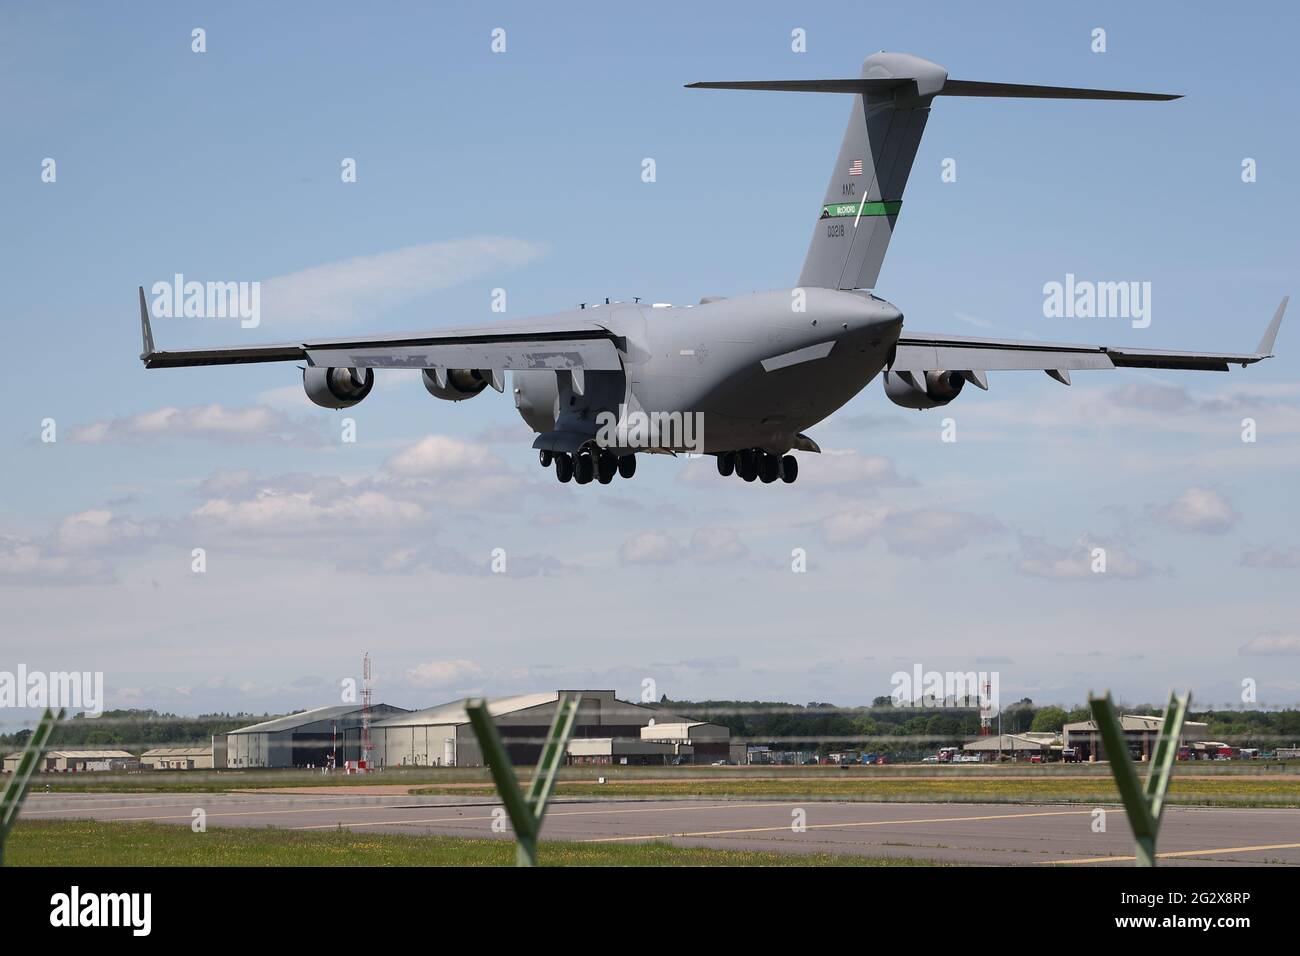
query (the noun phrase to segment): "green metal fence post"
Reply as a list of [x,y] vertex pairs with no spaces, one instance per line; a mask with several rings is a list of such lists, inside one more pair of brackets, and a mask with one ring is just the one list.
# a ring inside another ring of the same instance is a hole
[[516,861],[518,866],[536,866],[538,840],[546,808],[578,711],[581,695],[561,695],[535,772],[526,795],[521,791],[508,754],[489,712],[487,702],[481,699],[470,701],[466,706],[468,717],[516,835],[517,847]]
[[1156,862],[1156,843],[1165,799],[1190,699],[1190,692],[1179,698],[1171,692],[1154,753],[1151,757],[1145,786],[1140,784],[1137,771],[1128,750],[1122,727],[1109,694],[1090,698],[1090,706],[1105,748],[1110,768],[1120,794],[1135,841],[1135,866],[1154,866]]
[[65,715],[65,710],[61,708],[56,714],[47,708],[28,741],[12,779],[6,785],[0,803],[0,866],[4,866],[4,850],[9,833],[18,816],[29,789],[31,779],[46,748],[56,725]]

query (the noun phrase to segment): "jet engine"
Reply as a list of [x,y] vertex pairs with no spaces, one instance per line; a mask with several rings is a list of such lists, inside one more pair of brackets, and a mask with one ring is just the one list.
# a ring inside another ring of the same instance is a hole
[[309,399],[318,406],[331,409],[344,409],[356,405],[370,393],[374,384],[374,369],[307,367],[303,372],[304,388]]
[[459,401],[475,396],[484,390],[492,381],[492,374],[489,370],[467,369],[439,369],[425,369],[422,374],[423,385],[430,394],[440,399],[451,401]]
[[895,405],[915,409],[927,409],[947,405],[961,392],[966,380],[961,372],[941,370],[923,372],[903,372],[885,371],[884,376],[884,388],[887,396]]
[[542,433],[551,431],[556,427],[559,413],[558,382],[554,371],[513,371],[512,380],[516,408],[527,425],[535,432]]

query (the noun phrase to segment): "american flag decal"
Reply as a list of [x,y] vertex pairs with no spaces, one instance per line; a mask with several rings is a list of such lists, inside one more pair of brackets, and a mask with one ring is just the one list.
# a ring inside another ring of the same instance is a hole
[[849,168],[849,176],[858,176],[862,174],[863,170],[863,161],[860,159],[856,159],[851,164]]

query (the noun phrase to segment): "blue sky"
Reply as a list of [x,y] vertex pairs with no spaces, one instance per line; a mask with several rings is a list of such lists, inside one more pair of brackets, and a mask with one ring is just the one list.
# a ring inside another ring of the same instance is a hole
[[[939,99],[933,111],[877,292],[900,306],[910,329],[1148,347],[1252,349],[1281,295],[1296,291],[1294,68],[1298,13],[1288,4],[929,5],[915,10],[835,4],[477,5],[137,5],[14,4],[0,10],[1,156],[7,383],[2,422],[7,493],[0,505],[0,668],[104,670],[110,705],[269,710],[328,703],[367,647],[376,658],[380,698],[413,707],[467,693],[604,685],[634,696],[647,678],[668,695],[870,702],[900,667],[1000,669],[1003,694],[1068,703],[1106,685],[1135,701],[1189,685],[1203,702],[1238,702],[1242,679],[1255,679],[1263,705],[1300,700],[1296,477],[1300,411],[1294,328],[1283,327],[1277,360],[1230,373],[1077,373],[1069,391],[1040,375],[992,375],[992,388],[926,414],[893,407],[875,383],[812,434],[827,451],[790,487],[748,486],[711,475],[711,462],[650,460],[630,485],[563,487],[536,466],[528,435],[504,396],[447,406],[395,373],[355,410],[359,442],[339,444],[338,416],[305,403],[291,365],[145,372],[140,368],[134,287],[165,278],[279,281],[285,295],[255,331],[212,318],[157,322],[162,348],[488,322],[491,289],[507,289],[510,318],[554,311],[607,296],[681,302],[793,284],[849,108],[843,97],[683,90],[691,80],[851,76],[876,49],[909,51],[944,64],[955,78],[1182,92],[1174,104]],[[1065,277],[1151,282],[1153,322],[1043,318],[1043,285]],[[325,316],[307,287],[363,256]],[[389,264],[404,251],[429,265],[421,280],[395,291]],[[1105,577],[1072,573],[1079,554],[1100,543],[1113,559]],[[505,576],[485,570],[495,547],[510,556]],[[207,574],[190,573],[191,548],[208,550]],[[357,159],[358,183],[340,182],[342,158]],[[939,442],[942,417],[956,419],[958,442]],[[791,549],[808,552],[809,572],[790,573]],[[190,52],[192,28],[206,29],[207,53]],[[1258,421],[1258,442],[1239,440],[1246,416]],[[791,52],[792,29],[807,30],[807,53]],[[39,441],[45,418],[58,423],[58,442]],[[1093,28],[1106,29],[1106,53],[1090,51]],[[943,159],[956,160],[957,182],[940,182]],[[57,161],[57,182],[40,181],[44,158]],[[643,158],[656,160],[657,182],[641,182]],[[506,29],[506,53],[489,49],[496,27]],[[1245,157],[1257,161],[1257,182],[1240,179]],[[453,252],[477,241],[472,268]]]

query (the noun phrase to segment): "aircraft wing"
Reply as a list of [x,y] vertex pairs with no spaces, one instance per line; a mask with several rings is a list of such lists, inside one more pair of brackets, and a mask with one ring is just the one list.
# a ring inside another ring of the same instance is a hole
[[140,301],[143,347],[141,359],[146,368],[161,368],[294,361],[305,361],[309,366],[368,368],[446,368],[507,370],[536,369],[571,369],[616,370],[622,367],[614,334],[594,322],[529,320],[423,333],[331,339],[308,339],[286,343],[209,348],[178,351],[160,351],[155,348],[144,291],[141,286]]
[[1068,383],[1068,371],[1076,369],[1107,369],[1125,367],[1227,371],[1230,365],[1246,366],[1270,357],[1289,297],[1284,296],[1254,353],[1230,353],[1158,350],[991,339],[935,334],[905,332],[899,337],[896,355],[890,367],[892,371],[921,372],[942,369],[974,373],[968,379],[983,387],[982,372],[1006,370],[1042,370]]

